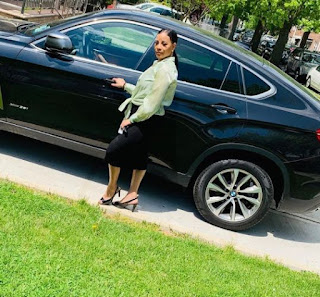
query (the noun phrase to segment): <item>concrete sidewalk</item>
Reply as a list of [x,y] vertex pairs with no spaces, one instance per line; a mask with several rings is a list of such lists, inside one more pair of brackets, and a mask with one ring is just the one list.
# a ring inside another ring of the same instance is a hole
[[[139,211],[135,213],[110,206],[103,207],[107,212],[118,213],[131,218],[156,223],[165,228],[180,232],[186,233],[221,246],[232,245],[238,250],[246,254],[267,257],[294,269],[305,270],[320,273],[320,211],[305,216],[285,214],[273,211],[268,214],[265,220],[250,230],[238,233],[222,229],[206,223],[199,215],[189,194],[183,192],[181,188],[147,174],[142,186],[139,199],[140,207]],[[86,198],[89,203],[95,205],[103,192],[108,178],[106,165],[100,160],[84,155],[14,135],[3,133],[0,138],[0,176],[19,183],[49,192],[56,193],[72,199]],[[119,185],[124,189],[128,188],[130,177],[129,173],[123,171]],[[123,197],[126,191],[121,191]]]

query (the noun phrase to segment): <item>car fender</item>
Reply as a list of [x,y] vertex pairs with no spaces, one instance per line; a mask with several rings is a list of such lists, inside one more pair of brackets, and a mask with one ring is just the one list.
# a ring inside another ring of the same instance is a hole
[[209,148],[205,151],[193,162],[188,171],[186,175],[189,176],[193,176],[196,172],[197,168],[209,157],[214,156],[214,154],[227,150],[231,150],[235,151],[236,150],[251,153],[255,153],[264,157],[268,159],[274,163],[280,170],[282,174],[284,182],[284,195],[282,196],[286,196],[289,192],[289,173],[287,168],[279,157],[272,153],[262,148],[247,144],[233,143],[225,143],[223,144],[219,144]]

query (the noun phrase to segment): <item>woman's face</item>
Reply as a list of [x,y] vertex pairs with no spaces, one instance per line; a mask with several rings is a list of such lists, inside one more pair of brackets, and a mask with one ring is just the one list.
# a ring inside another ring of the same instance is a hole
[[169,36],[167,35],[165,31],[157,35],[154,47],[156,56],[158,60],[161,60],[165,58],[169,57],[173,55],[173,52],[176,46],[176,43],[172,43]]

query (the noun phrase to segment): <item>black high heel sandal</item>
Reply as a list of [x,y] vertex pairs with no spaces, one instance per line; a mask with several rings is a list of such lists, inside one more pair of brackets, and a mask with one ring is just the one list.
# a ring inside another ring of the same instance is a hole
[[132,206],[132,211],[133,213],[138,205],[138,203],[134,204],[128,204],[131,202],[138,199],[138,196],[128,201],[121,203],[123,202],[117,201],[112,204],[117,207],[129,209],[128,206]]
[[111,198],[107,199],[104,199],[102,196],[98,203],[101,205],[111,205],[116,194],[118,194],[118,195],[120,198],[121,188],[119,187],[118,186],[114,194]]

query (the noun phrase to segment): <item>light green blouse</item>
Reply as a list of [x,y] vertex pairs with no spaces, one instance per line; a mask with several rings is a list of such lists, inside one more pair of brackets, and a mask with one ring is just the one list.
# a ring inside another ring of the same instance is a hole
[[141,74],[136,85],[126,83],[124,89],[132,96],[127,99],[120,105],[119,110],[121,111],[125,110],[125,118],[127,119],[131,113],[132,104],[139,106],[136,112],[130,116],[130,120],[132,123],[139,122],[149,119],[153,115],[165,115],[164,106],[171,105],[177,85],[177,81],[178,73],[175,64],[175,57],[169,57],[159,61],[155,61],[151,67]]

